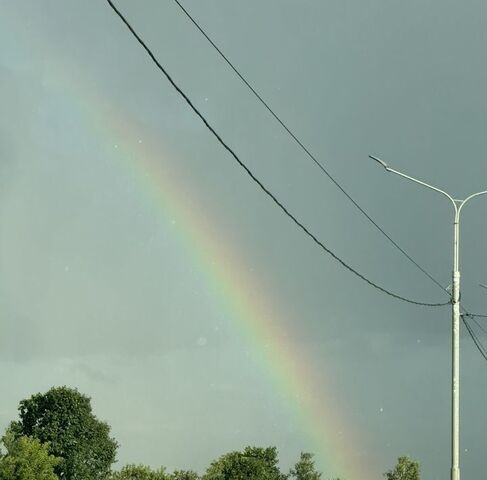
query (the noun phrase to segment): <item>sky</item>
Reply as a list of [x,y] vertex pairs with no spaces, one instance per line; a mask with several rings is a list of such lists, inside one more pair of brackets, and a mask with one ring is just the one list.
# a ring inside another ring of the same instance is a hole
[[[379,478],[404,453],[420,461],[424,478],[435,480],[449,475],[451,317],[448,307],[430,308],[407,304],[382,294],[351,274],[313,244],[254,184],[166,81],[104,1],[0,1],[0,105],[0,333],[0,375],[4,380],[0,408],[0,429],[16,418],[18,401],[56,385],[69,385],[90,396],[96,416],[108,422],[120,445],[117,466],[132,463],[203,470],[220,454],[249,445],[277,445],[283,470],[290,467],[302,451],[312,451],[326,478],[339,474],[350,480]],[[231,60],[357,202],[423,267],[447,287],[451,278],[452,208],[442,197],[385,172],[367,157],[374,153],[399,170],[441,187],[459,199],[487,187],[487,164],[484,159],[486,114],[485,1],[249,0],[245,2],[183,0],[184,5]],[[277,197],[334,252],[373,281],[403,296],[429,302],[445,302],[445,294],[391,245],[307,157],[246,88],[172,1],[116,2],[174,78],[228,144]],[[487,423],[483,410],[487,397],[486,364],[465,330],[461,334],[461,467],[464,478],[479,478],[486,468],[483,448]],[[477,285],[487,280],[485,200],[478,199],[463,210],[461,248],[462,300],[471,312],[487,312],[487,292]]]

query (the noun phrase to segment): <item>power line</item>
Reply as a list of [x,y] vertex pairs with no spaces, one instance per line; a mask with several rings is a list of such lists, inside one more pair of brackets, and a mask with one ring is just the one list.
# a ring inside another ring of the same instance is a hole
[[483,332],[487,333],[487,332],[482,326],[474,317],[487,317],[487,315],[473,314],[468,311],[462,304],[460,307],[464,312],[461,316],[467,330],[475,345],[483,357],[487,360],[487,349],[483,345],[481,341],[478,337],[473,330],[470,325],[467,325],[466,318],[471,318]]
[[464,323],[466,328],[479,352],[483,357],[486,361],[487,359],[487,353],[486,349],[485,349],[477,336],[470,325],[468,323],[465,317],[461,317]]
[[478,350],[485,360],[487,360],[487,351],[480,341],[480,340],[475,333],[472,328],[469,324],[466,319],[469,315],[462,315],[462,319],[464,323],[467,330],[475,344]]
[[290,212],[287,208],[255,175],[249,168],[225,142],[203,115],[194,105],[188,97],[175,82],[142,39],[119,10],[115,6],[111,0],[106,1],[143,48],[157,67],[165,76],[170,83],[183,98],[196,115],[199,117],[209,131],[214,135],[217,140],[230,154],[240,166],[248,175],[260,188],[280,209],[287,217],[291,220],[318,246],[348,270],[368,284],[378,290],[392,297],[412,304],[425,306],[436,307],[447,305],[451,301],[440,303],[433,303],[416,301],[402,296],[392,292],[370,280],[356,270],[339,257],[327,247],[302,223]]
[[[315,164],[331,181],[351,202],[376,228],[381,233],[385,236],[393,246],[397,249],[426,276],[445,292],[448,293],[441,283],[435,278],[396,242],[358,203],[331,174],[309,149],[303,143],[291,129],[274,110],[264,98],[239,70],[234,64],[223,52],[189,12],[181,3],[179,0],[173,0],[181,10],[194,25],[221,57],[253,94],[258,100],[291,137],[295,142]],[[473,331],[466,325],[467,329],[477,347],[483,356],[486,351],[480,341]],[[472,318],[479,327],[485,331],[480,324],[476,321],[474,317],[482,317],[487,318],[487,315],[474,315],[469,313],[464,309],[467,315]]]
[[182,4],[178,0],[174,0],[181,10],[195,26],[228,65],[259,101],[305,153],[326,176],[376,228],[384,237],[425,275],[444,291],[446,291],[442,284],[425,269],[392,238],[359,204],[332,175],[308,148],[304,144],[278,114],[272,108],[269,104],[262,96],[215,43],[211,38]]
[[487,349],[483,345],[481,341],[466,320],[466,318],[471,318],[477,325],[481,330],[487,333],[482,326],[476,319],[475,317],[487,317],[487,315],[475,314],[470,313],[462,304],[461,307],[464,313],[461,316],[467,330],[475,345],[479,351],[482,356],[487,360]]
[[[228,150],[238,163],[246,172],[273,201],[280,207],[282,211],[316,243],[327,253],[342,264],[346,268],[373,287],[395,298],[414,304],[428,306],[442,306],[451,302],[440,303],[436,303],[417,302],[393,293],[383,288],[372,282],[344,262],[326,247],[278,201],[276,197],[267,189],[239,159],[236,155],[223,141],[217,133],[195,107],[189,99],[175,83],[142,40],[123,16],[116,8],[110,0],[107,0],[110,6],[121,19],[127,27],[146,51],[157,66],[165,75],[172,85],[183,97],[192,109],[200,118],[226,150]],[[446,291],[443,286],[408,254],[367,214],[324,168],[301,142],[297,138],[254,90],[243,77],[242,79],[271,113],[305,151],[329,177],[332,181],[373,224],[380,231],[388,238],[390,242],[438,286],[444,291]],[[487,360],[486,350],[464,317],[462,316],[463,320],[468,332],[482,356]],[[240,73],[238,72],[200,27],[194,21],[177,0],[175,0],[210,42],[237,73],[241,77]],[[487,315],[467,314],[470,316],[487,317]]]
[[464,317],[472,319],[471,320],[475,322],[475,323],[482,332],[484,332],[484,334],[487,334],[487,329],[484,328],[481,324],[476,318],[477,317],[487,317],[487,315],[482,315],[472,314],[467,311],[462,315],[460,316]]
[[470,317],[487,318],[487,315],[481,314],[476,314],[467,312],[469,317]]
[[[440,282],[418,263],[375,221],[342,186],[331,174],[309,149],[303,143],[291,129],[264,99],[260,93],[254,88],[246,78],[216,44],[179,0],[174,0],[180,9],[195,26],[227,64],[254,95],[258,100],[291,137],[295,142],[315,164],[350,201],[389,241],[398,250],[424,274],[445,292],[447,291]],[[479,351],[485,357],[485,349],[478,338],[470,327],[464,320],[467,329]],[[487,315],[474,315],[469,313],[465,310],[466,314],[477,324],[480,329],[487,333],[474,317],[482,317],[487,318]]]
[[478,320],[476,320],[475,316],[469,315],[469,316],[475,323],[481,331],[485,334],[487,334],[487,330],[482,326]]

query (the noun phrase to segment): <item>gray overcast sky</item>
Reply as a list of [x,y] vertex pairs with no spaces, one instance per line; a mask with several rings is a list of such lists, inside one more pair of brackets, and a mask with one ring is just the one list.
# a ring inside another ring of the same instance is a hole
[[[448,308],[430,309],[405,304],[376,292],[326,256],[289,222],[243,173],[157,71],[104,1],[0,1],[0,106],[0,302],[2,314],[0,370],[4,386],[0,406],[0,427],[5,428],[23,397],[59,384],[71,385],[92,396],[95,412],[109,423],[120,444],[119,466],[129,462],[203,469],[219,454],[248,444],[277,445],[285,469],[305,450],[312,450],[326,476],[341,474],[352,480],[357,465],[368,464],[362,480],[377,478],[403,453],[419,459],[426,479],[446,478],[449,470],[449,402],[450,328]],[[420,263],[446,286],[451,270],[451,211],[444,199],[386,174],[366,157],[375,152],[397,168],[432,182],[459,197],[487,188],[487,166],[484,155],[487,104],[485,55],[487,6],[481,1],[279,0],[256,1],[186,0],[183,4],[357,201]],[[302,153],[195,30],[172,1],[118,1],[118,5],[202,112],[256,173],[332,250],[378,283],[404,295],[426,301],[444,301],[444,294],[390,245]],[[462,471],[464,478],[479,478],[485,470],[486,364],[464,331],[462,339]],[[462,298],[472,311],[487,312],[487,294],[477,284],[487,280],[485,206],[481,200],[465,209],[462,233]],[[310,390],[298,393],[276,377],[278,355],[268,362],[259,359],[270,343],[282,356],[283,369],[301,361],[299,385]],[[319,412],[309,412],[300,395],[323,403],[326,441],[317,442],[310,422]],[[245,335],[243,325],[269,324],[289,337],[274,337],[264,328]],[[272,319],[257,316],[257,296],[267,303]],[[227,297],[241,294],[249,308],[238,310]],[[228,279],[211,272],[232,272]]]

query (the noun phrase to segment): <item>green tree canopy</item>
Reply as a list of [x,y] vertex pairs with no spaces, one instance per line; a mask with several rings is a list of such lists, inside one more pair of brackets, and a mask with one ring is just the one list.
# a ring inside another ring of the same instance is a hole
[[59,480],[54,471],[54,467],[59,464],[60,459],[49,454],[47,444],[42,444],[39,440],[23,436],[18,437],[8,430],[2,440],[6,450],[6,454],[0,454],[0,480]]
[[288,476],[281,473],[278,467],[278,460],[277,449],[274,447],[263,448],[257,447],[246,447],[243,452],[236,451],[225,454],[211,464],[203,477],[203,480],[285,480]]
[[419,464],[410,458],[406,456],[398,457],[398,461],[394,469],[387,471],[384,475],[387,480],[420,480],[420,471]]
[[142,465],[135,465],[131,464],[123,467],[119,472],[114,472],[111,477],[111,480],[170,480],[170,476],[166,474],[165,470],[162,466],[159,470],[152,470],[150,467]]
[[313,454],[304,452],[301,452],[299,461],[295,465],[293,469],[291,469],[290,473],[293,478],[297,480],[320,480],[322,474],[318,472],[315,467],[315,463],[313,459]]
[[169,477],[170,480],[199,480],[199,476],[196,472],[189,470],[175,470]]
[[92,412],[90,398],[73,389],[67,387],[51,388],[46,394],[39,393],[20,402],[19,411],[20,420],[11,423],[11,430],[18,436],[27,436],[36,438],[43,443],[48,443],[50,453],[63,459],[55,468],[55,473],[63,480],[105,480],[109,476],[111,464],[115,461],[117,442],[109,436],[110,428],[107,423],[99,421]]

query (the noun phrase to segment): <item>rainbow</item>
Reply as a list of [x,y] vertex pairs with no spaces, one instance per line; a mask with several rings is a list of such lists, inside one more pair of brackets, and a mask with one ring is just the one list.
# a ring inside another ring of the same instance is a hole
[[[364,444],[355,430],[346,422],[343,407],[325,392],[335,391],[332,382],[332,366],[314,365],[308,353],[293,343],[294,332],[282,329],[282,318],[288,316],[265,293],[256,289],[254,280],[237,248],[225,241],[225,235],[216,223],[207,222],[211,217],[198,200],[188,202],[192,187],[182,184],[174,168],[165,168],[161,158],[167,159],[166,148],[133,119],[119,106],[108,104],[106,98],[89,88],[91,78],[70,76],[72,62],[59,46],[48,44],[55,58],[49,66],[51,76],[57,78],[56,87],[69,99],[70,107],[78,112],[84,128],[104,145],[116,168],[123,169],[138,186],[140,193],[146,200],[148,208],[156,212],[162,222],[177,221],[173,230],[178,237],[181,248],[190,253],[191,260],[203,274],[208,286],[215,294],[221,307],[233,320],[235,330],[244,339],[268,380],[281,395],[286,398],[292,423],[297,425],[314,446],[314,452],[319,466],[347,480],[366,480],[374,476],[370,459],[360,458],[356,453]],[[39,35],[29,43],[29,48],[35,48]],[[171,88],[166,80],[161,78],[161,86]],[[21,22],[20,17],[9,24]],[[188,107],[181,101],[181,109]]]
[[[188,201],[192,187],[182,184],[173,173],[174,169],[163,167],[165,147],[157,141],[148,140],[147,132],[139,130],[134,121],[119,109],[103,114],[101,109],[92,108],[100,103],[91,101],[87,103],[89,116],[87,120],[93,131],[103,142],[107,143],[108,151],[123,169],[127,170],[148,202],[148,208],[155,209],[167,224],[176,218],[175,225],[180,244],[203,274],[210,289],[215,292],[222,309],[229,313],[239,334],[244,337],[253,355],[258,361],[264,374],[269,376],[275,388],[288,399],[288,407],[292,413],[293,424],[300,425],[303,432],[311,438],[319,463],[333,468],[340,476],[349,480],[360,480],[364,478],[365,466],[348,464],[357,454],[350,449],[356,447],[357,434],[350,435],[351,429],[340,415],[341,407],[333,403],[326,391],[333,392],[334,388],[325,367],[321,366],[312,367],[312,359],[302,350],[298,350],[291,339],[298,337],[293,331],[283,331],[280,319],[286,317],[263,292],[253,287],[256,283],[237,250],[224,240],[225,234],[215,225],[205,220],[211,217],[198,200]],[[114,152],[113,144],[118,145]]]

